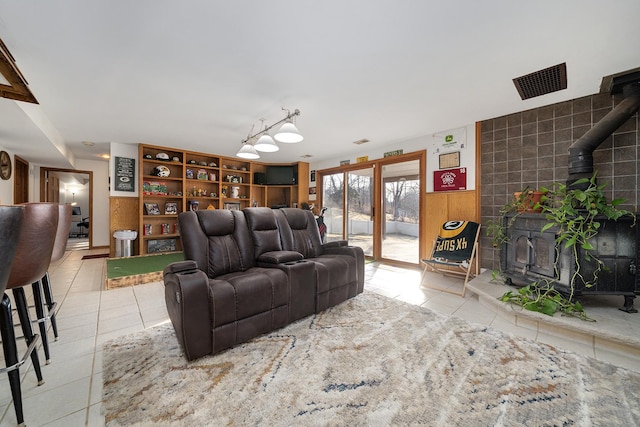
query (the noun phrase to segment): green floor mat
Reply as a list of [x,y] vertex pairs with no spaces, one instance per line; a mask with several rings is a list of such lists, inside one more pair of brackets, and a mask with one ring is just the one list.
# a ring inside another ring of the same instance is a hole
[[173,262],[185,260],[182,252],[174,252],[170,253],[122,258],[107,259],[107,279],[158,272],[163,270],[165,266]]

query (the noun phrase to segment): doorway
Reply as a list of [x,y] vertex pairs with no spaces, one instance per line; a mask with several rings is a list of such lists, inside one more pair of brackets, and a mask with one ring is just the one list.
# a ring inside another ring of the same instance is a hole
[[14,190],[14,204],[25,203],[29,201],[29,163],[25,160],[16,155],[14,157],[15,161]]
[[72,220],[67,247],[68,250],[79,250],[92,248],[92,233],[91,226],[93,199],[93,171],[86,171],[40,167],[40,200],[46,202],[64,203],[72,205]]
[[414,263],[419,262],[419,229],[420,207],[420,167],[418,159],[385,165],[381,167],[382,182],[382,211],[384,215],[382,222],[381,255],[383,259]]
[[366,257],[393,263],[419,265],[421,250],[420,221],[423,202],[426,153],[423,151],[404,155],[319,171],[319,204],[327,209],[324,219],[327,229],[327,241],[336,240],[346,240],[352,245],[361,247]]

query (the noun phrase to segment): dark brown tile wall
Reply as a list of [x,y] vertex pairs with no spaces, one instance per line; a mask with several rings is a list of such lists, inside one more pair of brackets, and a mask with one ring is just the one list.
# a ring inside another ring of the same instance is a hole
[[[554,182],[565,182],[568,175],[568,147],[610,111],[622,98],[605,94],[597,94],[560,103],[486,120],[481,123],[481,223],[486,224],[491,220],[496,220],[500,209],[515,193],[526,187],[533,188],[548,187]],[[598,182],[605,185],[610,198],[625,198],[624,208],[637,212],[640,204],[640,143],[639,116],[637,112],[594,151],[594,168],[598,173]],[[499,251],[491,246],[491,238],[484,233],[481,239],[481,267],[491,269],[499,269]]]

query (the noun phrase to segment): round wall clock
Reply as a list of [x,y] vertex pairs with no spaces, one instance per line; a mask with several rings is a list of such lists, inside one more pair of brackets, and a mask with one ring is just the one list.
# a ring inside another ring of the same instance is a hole
[[0,178],[4,180],[8,180],[11,176],[12,171],[12,167],[11,158],[8,152],[4,151],[0,151]]

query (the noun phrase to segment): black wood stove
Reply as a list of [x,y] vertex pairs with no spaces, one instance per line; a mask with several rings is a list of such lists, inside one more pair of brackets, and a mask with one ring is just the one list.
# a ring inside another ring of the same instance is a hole
[[[541,232],[542,228],[547,222],[543,214],[531,213],[512,213],[501,219],[507,230],[508,242],[501,246],[501,266],[503,275],[516,285],[526,285],[546,278],[560,293],[571,295],[571,278],[574,274],[577,266],[572,249],[565,249],[564,244],[556,245],[557,229],[552,228]],[[604,262],[605,268],[599,272],[597,282],[588,288],[582,280],[575,280],[573,296],[578,297],[582,295],[622,295],[625,299],[622,310],[629,312],[638,312],[633,306],[633,301],[636,295],[640,294],[640,281],[636,271],[638,265],[640,228],[640,224],[633,226],[633,218],[624,217],[616,221],[603,219],[599,234],[590,241],[595,249],[592,253]],[[581,248],[578,257],[581,267],[580,273],[588,281],[593,280],[596,263],[586,258],[584,252]]]

